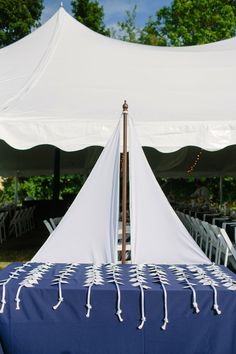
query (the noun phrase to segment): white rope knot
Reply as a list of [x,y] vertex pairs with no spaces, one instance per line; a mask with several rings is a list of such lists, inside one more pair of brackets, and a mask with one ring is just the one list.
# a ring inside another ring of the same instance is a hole
[[219,308],[218,304],[214,304],[214,306],[213,307],[217,314],[220,315],[222,313],[220,309]]
[[20,310],[20,302],[21,300],[20,299],[16,299],[16,310]]
[[222,314],[221,313],[221,309],[220,311],[217,299],[217,290],[216,288],[212,283],[211,287],[213,288],[214,294],[214,301],[213,308],[217,314],[218,315]]
[[133,273],[130,280],[130,281],[134,283],[132,285],[140,288],[140,295],[141,317],[141,324],[136,328],[141,329],[142,329],[146,320],[145,313],[145,298],[144,289],[148,289],[149,287],[146,285],[145,284],[146,282],[144,270],[145,270],[145,265],[141,264],[136,265],[132,266],[129,272]]
[[194,308],[196,313],[199,313],[200,311],[199,307],[198,306],[197,302],[193,302],[193,308]]
[[22,287],[22,285],[20,285],[17,291],[15,299],[16,303],[16,310],[20,310],[20,300],[21,302],[20,298],[20,294]]
[[86,304],[85,307],[87,307],[86,317],[89,318],[90,316],[90,312],[92,308],[91,303],[91,294],[92,288],[95,284],[95,286],[99,285],[103,285],[104,283],[101,271],[101,265],[99,265],[93,264],[93,265],[86,267],[88,269],[85,274],[86,274],[86,280],[84,284],[88,289],[87,292],[86,300]]
[[0,313],[1,315],[4,311],[4,309],[6,302],[7,301],[3,300],[1,302],[2,305],[0,309]]
[[142,317],[144,318],[141,318],[141,323],[138,327],[139,330],[140,328],[140,331],[143,327],[146,320],[146,317]]
[[[117,281],[114,283],[116,284],[117,292],[117,315],[120,322],[123,322],[123,318],[121,316],[122,311],[121,308],[121,295],[119,286]],[[114,275],[115,277],[115,274]]]
[[121,316],[122,310],[118,310],[116,313],[116,315],[117,315],[120,322],[123,322],[123,318]]
[[62,285],[68,283],[67,279],[70,278],[75,271],[75,268],[80,264],[74,263],[69,263],[71,264],[67,264],[58,274],[53,281],[52,285],[58,285],[58,300],[57,304],[52,307],[54,309],[52,310],[57,310],[58,308],[62,303],[64,301],[62,289]]
[[4,309],[6,302],[5,295],[6,297],[6,287],[4,283],[3,285],[2,296],[1,303],[2,305],[0,309],[0,311],[1,315],[4,311]]
[[[206,270],[205,272],[202,268],[195,266],[191,267],[189,267],[190,271],[194,272],[197,277],[197,278],[202,284],[206,286],[210,286],[212,288],[214,296],[213,299],[213,310],[219,315],[221,314],[221,310],[219,308],[217,297],[218,296],[217,289],[216,287],[218,286],[217,282],[213,279],[207,275]],[[207,267],[208,270],[214,272],[218,269],[217,266],[216,267],[214,263],[211,266]],[[218,275],[220,274],[215,274]]]
[[115,264],[111,264],[113,263],[107,265],[107,269],[108,277],[109,278],[108,282],[116,284],[115,285],[117,294],[116,309],[116,315],[117,315],[120,322],[123,322],[123,320],[121,316],[122,311],[121,308],[121,294],[119,285],[123,285],[121,281],[121,273],[120,275],[121,270],[120,267]]
[[63,298],[64,297],[60,298],[57,304],[53,306],[53,309],[56,310],[61,304],[64,300]]
[[19,267],[15,267],[14,270],[15,271],[12,271],[7,279],[1,284],[3,288],[2,292],[2,296],[1,301],[0,301],[2,305],[0,309],[0,311],[1,315],[4,311],[4,308],[6,304],[6,285],[13,279],[18,279],[20,275],[20,273],[25,272],[24,268],[27,267],[31,267],[27,261],[26,263]]
[[165,319],[164,322],[164,323],[161,327],[162,330],[166,330],[167,325],[169,321],[167,320],[169,319]]
[[169,323],[168,318],[168,299],[166,285],[169,285],[169,281],[168,281],[166,273],[162,268],[162,267],[154,265],[149,265],[149,269],[151,274],[153,278],[153,282],[158,283],[159,283],[162,289],[163,293],[163,301],[164,313],[163,324],[160,328],[163,330],[166,330],[167,324]]
[[90,312],[92,308],[92,305],[89,303],[86,304],[87,310],[86,317],[89,318],[90,316]]
[[92,308],[91,306],[87,306],[88,310],[87,308],[86,318],[89,318],[90,316],[90,312]]

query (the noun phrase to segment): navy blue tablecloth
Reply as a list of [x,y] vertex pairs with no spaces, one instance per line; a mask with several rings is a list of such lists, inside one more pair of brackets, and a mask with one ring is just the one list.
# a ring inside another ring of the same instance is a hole
[[[85,265],[80,265],[70,278],[69,283],[62,285],[63,296],[64,300],[56,311],[52,308],[58,301],[58,285],[51,285],[52,280],[65,265],[57,263],[43,277],[39,284],[29,288],[22,288],[20,295],[20,310],[16,310],[15,296],[20,282],[26,274],[22,273],[20,278],[11,280],[6,286],[6,302],[4,313],[0,314],[0,341],[5,354],[174,354],[236,354],[236,292],[229,290],[222,285],[218,286],[218,301],[222,314],[218,316],[213,310],[213,290],[208,286],[203,286],[195,280],[197,299],[200,310],[199,314],[194,313],[192,306],[192,292],[179,282],[171,270],[167,266],[163,266],[170,283],[167,287],[169,324],[164,332],[160,327],[163,323],[164,312],[163,297],[163,291],[159,283],[153,283],[148,269],[145,270],[145,277],[150,288],[145,291],[145,311],[146,321],[142,330],[137,328],[140,323],[141,314],[140,297],[140,287],[134,287],[130,281],[130,265],[121,266],[121,278],[124,285],[120,285],[123,322],[119,321],[116,315],[117,295],[115,284],[107,282],[106,268],[102,265],[102,271],[104,278],[104,285],[93,286],[91,292],[91,302],[92,306],[90,318],[86,318],[86,298],[88,289],[83,286],[85,279]],[[0,279],[6,279],[17,264],[13,264],[0,272]],[[235,275],[229,272],[227,268],[221,268],[226,272],[236,280]],[[2,287],[0,287],[0,300],[2,293]],[[31,264],[32,269],[37,264]]]

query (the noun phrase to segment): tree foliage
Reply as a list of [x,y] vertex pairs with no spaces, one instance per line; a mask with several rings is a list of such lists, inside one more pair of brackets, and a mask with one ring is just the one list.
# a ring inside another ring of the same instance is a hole
[[[52,199],[53,195],[53,176],[33,176],[29,177],[19,177],[18,191],[19,199],[22,202],[25,198],[40,199]],[[77,194],[81,188],[84,182],[84,177],[80,175],[63,175],[60,179],[60,198],[64,198],[68,195]],[[0,192],[0,203],[8,203],[14,201],[15,187],[15,177],[9,177],[3,179],[3,188]]]
[[105,28],[104,19],[104,13],[103,6],[99,5],[98,1],[96,0],[72,0],[71,4],[72,6],[72,12],[74,17],[80,22],[91,29],[101,34],[105,35],[109,35],[109,30]]
[[8,45],[20,39],[31,32],[32,28],[39,25],[39,21],[43,7],[43,0],[0,0],[0,47]]
[[131,11],[127,10],[126,13],[126,17],[123,21],[119,21],[118,23],[118,27],[119,33],[115,36],[118,38],[125,41],[132,42],[136,43],[139,42],[140,32],[140,28],[136,25],[137,9],[137,5],[134,5],[133,9]]
[[155,19],[150,18],[143,30],[141,37],[141,41],[146,44],[183,46],[190,45],[203,44],[229,38],[235,36],[236,24],[236,0],[174,0],[171,6],[161,8],[156,14]]

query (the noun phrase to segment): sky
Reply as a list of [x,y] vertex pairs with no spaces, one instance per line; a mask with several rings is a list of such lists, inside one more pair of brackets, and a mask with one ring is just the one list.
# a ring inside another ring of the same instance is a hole
[[[155,14],[156,10],[166,5],[170,5],[173,0],[99,0],[99,3],[103,6],[104,10],[105,17],[104,18],[106,26],[109,27],[115,26],[117,22],[123,20],[126,16],[125,11],[132,10],[134,5],[137,4],[137,25],[142,28],[147,21],[148,17]],[[44,8],[41,19],[41,23],[45,22],[56,12],[60,5],[61,0],[44,0]],[[71,0],[64,0],[63,3],[64,8],[71,14]]]

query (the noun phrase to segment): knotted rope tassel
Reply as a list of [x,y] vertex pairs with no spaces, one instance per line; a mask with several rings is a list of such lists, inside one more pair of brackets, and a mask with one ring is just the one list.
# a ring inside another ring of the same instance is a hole
[[93,284],[91,284],[90,286],[89,284],[87,295],[87,301],[86,305],[87,309],[86,317],[89,318],[90,316],[90,312],[92,308],[90,300],[91,298],[91,289]]
[[213,308],[217,314],[218,315],[222,314],[221,313],[221,309],[220,311],[217,299],[217,291],[216,287],[212,284],[211,286],[214,292],[214,301]]
[[115,282],[115,283],[117,290],[117,311],[116,313],[118,317],[120,322],[123,322],[123,318],[121,316],[122,311],[121,308],[121,295],[119,286],[117,282]]
[[2,293],[1,304],[0,313],[2,314],[4,312],[4,308],[6,304],[6,285],[4,282],[3,287]]
[[57,304],[53,306],[54,311],[55,310],[60,306],[64,299],[63,300],[62,291],[61,283],[59,280],[58,287],[58,292],[59,296],[58,298],[58,302]]
[[22,290],[23,285],[19,286],[19,287],[17,291],[15,299],[16,303],[16,310],[20,310],[20,300],[21,302],[19,295],[20,297],[21,288]]
[[166,330],[167,325],[169,321],[168,320],[168,311],[167,296],[167,292],[164,284],[162,282],[161,285],[163,290],[164,300],[164,320],[163,318],[164,323],[161,327],[162,330]]
[[200,312],[200,310],[198,306],[196,295],[196,290],[195,292],[194,286],[193,288],[190,284],[191,291],[192,289],[193,300],[192,304],[194,309],[195,309],[195,312],[198,313]]
[[141,295],[141,323],[138,327],[138,329],[142,329],[146,320],[145,313],[144,295],[144,290],[142,286],[143,285],[140,285]]

